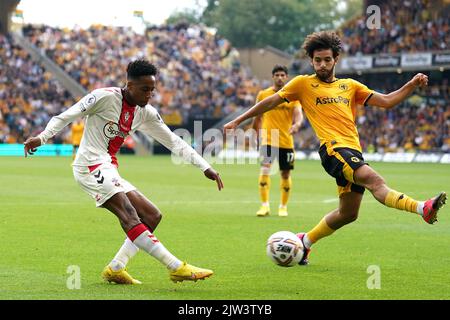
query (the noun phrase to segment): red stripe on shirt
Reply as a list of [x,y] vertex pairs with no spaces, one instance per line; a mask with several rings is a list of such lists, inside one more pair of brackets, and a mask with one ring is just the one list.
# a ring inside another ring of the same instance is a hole
[[123,144],[126,137],[131,129],[134,118],[134,113],[136,106],[133,106],[127,103],[124,97],[122,101],[122,106],[121,113],[119,119],[119,131],[122,133],[109,141],[108,150],[109,156],[110,154],[112,164],[118,167],[118,163],[116,155],[120,148]]

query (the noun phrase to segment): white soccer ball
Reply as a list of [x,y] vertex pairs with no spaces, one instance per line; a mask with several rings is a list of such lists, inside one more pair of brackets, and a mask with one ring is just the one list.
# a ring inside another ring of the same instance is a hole
[[277,265],[285,267],[289,267],[297,265],[303,256],[304,250],[301,240],[293,233],[289,231],[280,231],[275,233],[270,236],[267,242],[266,249],[267,256]]

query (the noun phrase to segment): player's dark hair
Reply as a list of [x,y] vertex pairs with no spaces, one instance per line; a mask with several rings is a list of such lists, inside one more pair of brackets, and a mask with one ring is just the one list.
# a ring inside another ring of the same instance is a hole
[[342,47],[341,41],[339,37],[335,32],[330,30],[331,31],[325,31],[315,32],[307,36],[303,44],[303,48],[311,59],[313,58],[313,54],[315,50],[324,50],[331,49],[333,53],[333,57],[335,58],[341,53]]
[[287,76],[288,74],[288,68],[286,66],[277,64],[273,67],[272,72],[272,77],[276,72],[280,72],[281,71],[286,73]]
[[127,67],[127,78],[130,79],[136,79],[142,76],[156,76],[158,72],[157,68],[153,64],[148,61],[144,59],[141,59],[130,62]]

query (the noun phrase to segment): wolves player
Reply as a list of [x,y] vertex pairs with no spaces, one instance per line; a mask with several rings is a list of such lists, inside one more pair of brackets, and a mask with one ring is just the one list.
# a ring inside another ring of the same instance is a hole
[[[293,135],[299,130],[303,117],[301,111],[301,105],[297,100],[290,103],[284,102],[266,114],[255,117],[252,125],[258,134],[261,129],[261,146],[260,151],[262,158],[261,168],[258,182],[261,202],[261,206],[256,215],[260,217],[266,216],[270,214],[269,198],[270,186],[271,182],[270,175],[270,169],[275,158],[278,158],[280,173],[281,177],[280,182],[280,187],[281,199],[278,211],[279,216],[284,217],[288,216],[287,205],[292,185],[290,171],[294,169],[295,156]],[[259,92],[256,101],[257,103],[267,97],[272,95],[282,88],[288,80],[288,70],[286,66],[279,65],[275,65],[272,70],[272,79],[273,85]],[[272,130],[277,130],[278,135],[272,136]]]
[[74,177],[79,184],[96,202],[97,207],[104,207],[116,215],[127,237],[124,243],[114,258],[102,273],[103,278],[108,281],[123,284],[140,284],[138,280],[133,279],[127,272],[125,268],[129,259],[135,255],[140,248],[158,260],[169,269],[170,280],[175,281],[204,279],[212,275],[213,271],[196,267],[181,261],[169,252],[153,234],[162,217],[159,209],[131,184],[119,175],[116,155],[127,136],[137,130],[155,138],[173,152],[189,161],[203,171],[206,177],[216,181],[219,190],[223,189],[223,183],[218,173],[184,141],[170,131],[154,108],[147,104],[155,91],[157,68],[146,60],[136,60],[127,66],[127,84],[125,88],[104,88],[95,90],[66,111],[52,118],[42,133],[35,137],[28,138],[24,143],[25,155],[34,153],[35,149],[44,144],[66,126],[78,118],[86,116],[84,136],[73,164]]
[[324,169],[336,180],[340,200],[339,207],[326,215],[310,232],[298,234],[307,249],[301,263],[306,265],[310,247],[316,242],[357,219],[364,191],[367,188],[379,202],[387,206],[417,214],[430,225],[437,221],[438,211],[446,201],[446,193],[442,192],[435,197],[426,201],[417,201],[404,194],[388,187],[382,177],[364,162],[355,121],[356,105],[372,105],[384,108],[391,108],[403,101],[418,87],[426,86],[429,78],[422,73],[417,74],[401,88],[389,94],[381,94],[352,79],[339,79],[335,77],[335,68],[341,48],[341,41],[335,33],[330,31],[323,31],[309,35],[302,46],[310,58],[315,74],[297,76],[276,93],[258,103],[249,110],[224,126],[224,130],[234,129],[244,120],[264,113],[274,108],[281,103],[299,100],[307,117],[320,141],[319,152]]

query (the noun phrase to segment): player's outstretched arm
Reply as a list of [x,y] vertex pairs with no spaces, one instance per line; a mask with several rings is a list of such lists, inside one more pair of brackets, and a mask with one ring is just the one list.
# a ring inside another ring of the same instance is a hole
[[24,143],[24,149],[25,157],[29,156],[27,155],[33,155],[35,151],[36,153],[37,147],[41,146],[42,143],[40,138],[38,137],[29,137]]
[[410,81],[408,81],[405,85],[399,89],[395,91],[388,94],[382,94],[377,92],[372,95],[367,102],[368,104],[384,108],[391,108],[405,100],[417,87],[424,87],[428,85],[428,76],[421,73],[417,73]]
[[216,172],[213,168],[209,168],[204,171],[204,175],[208,178],[216,181],[219,192],[224,187],[223,183],[220,177],[218,172]]
[[24,143],[24,148],[25,158],[28,155],[32,155],[36,150],[36,148],[44,144],[51,138],[61,131],[62,129],[75,120],[84,116],[90,114],[97,104],[96,103],[104,96],[95,96],[92,92],[84,97],[79,101],[68,109],[60,114],[55,116],[51,118],[43,132],[42,132],[36,137],[31,137],[27,139]]
[[248,119],[262,114],[273,109],[278,105],[285,101],[276,93],[266,98],[259,102],[244,113],[233,120],[224,125],[224,131],[226,134],[226,130],[232,130],[236,128],[239,124]]
[[294,134],[299,131],[300,128],[303,121],[303,116],[301,110],[301,108],[297,107],[295,108],[294,109],[293,116],[293,120],[291,128],[289,130],[289,134],[293,135]]

